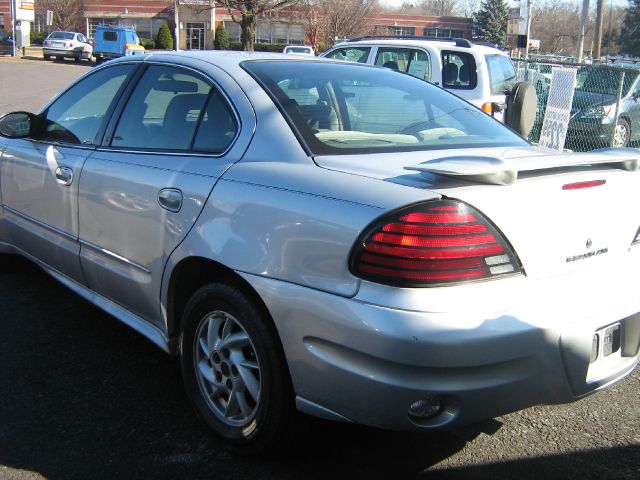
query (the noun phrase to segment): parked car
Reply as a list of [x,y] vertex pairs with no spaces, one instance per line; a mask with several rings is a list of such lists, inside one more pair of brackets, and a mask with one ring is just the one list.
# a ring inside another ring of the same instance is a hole
[[313,47],[304,45],[288,45],[283,49],[283,53],[287,54],[291,54],[314,55]]
[[92,56],[93,48],[86,37],[82,34],[77,32],[61,31],[54,31],[49,34],[43,43],[43,56],[46,61],[52,58],[59,60],[65,58],[73,58],[77,63],[84,59],[91,62]]
[[136,32],[128,28],[120,27],[97,26],[94,37],[94,54],[97,63],[102,63],[103,61],[124,56],[128,56],[144,54],[145,51]]
[[583,68],[578,73],[578,79],[574,95],[566,143],[567,147],[578,150],[602,146],[625,147],[640,140],[640,65],[619,63],[615,65],[624,68],[625,75],[622,87],[618,118],[616,122],[616,109],[622,69],[608,68]]
[[231,443],[255,449],[279,445],[297,410],[328,419],[410,432],[449,429],[538,404],[572,402],[620,380],[637,366],[640,344],[640,290],[636,287],[640,260],[640,210],[626,207],[624,216],[610,214],[621,205],[634,205],[640,196],[639,151],[615,149],[582,154],[561,154],[539,149],[463,100],[421,79],[385,68],[279,54],[190,51],[125,57],[94,68],[53,99],[39,114],[15,112],[0,118],[0,250],[28,257],[65,285],[180,359],[186,391],[198,415],[212,430]]
[[[509,96],[516,97],[516,73],[512,62],[508,55],[495,47],[473,43],[466,39],[435,39],[416,37],[362,37],[338,44],[320,55],[332,59],[372,64],[397,70],[428,81],[443,88],[475,105],[499,120],[504,121],[507,109]],[[518,121],[514,120],[510,125],[519,132]],[[535,97],[535,90],[532,85],[527,95]],[[533,98],[527,102],[535,106],[536,100]],[[520,132],[526,137],[529,132]]]

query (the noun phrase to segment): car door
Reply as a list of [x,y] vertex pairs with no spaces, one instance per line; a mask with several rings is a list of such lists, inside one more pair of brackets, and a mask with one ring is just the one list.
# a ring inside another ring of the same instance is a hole
[[84,282],[79,262],[78,223],[78,181],[82,167],[88,156],[95,150],[116,100],[135,69],[135,65],[120,65],[109,69],[100,69],[83,78],[54,100],[37,118],[39,125],[33,138],[9,140],[0,160],[0,185],[5,216],[6,231],[9,241],[26,253],[43,262],[48,266],[78,282]]
[[[250,104],[238,86],[220,70],[217,82],[192,69],[156,62],[149,64],[129,97],[120,108],[119,118],[110,125],[103,145],[87,160],[81,176],[79,217],[81,249],[81,264],[91,289],[149,322],[160,323],[160,288],[163,270],[169,256],[193,226],[215,183],[229,165],[241,158],[253,131]],[[226,91],[245,112],[242,129],[239,115],[220,86],[224,81]]]
[[376,52],[374,65],[380,66],[403,72],[424,80],[430,81],[431,77],[430,72],[431,72],[429,56],[425,50],[416,48],[406,47],[384,46],[379,46]]

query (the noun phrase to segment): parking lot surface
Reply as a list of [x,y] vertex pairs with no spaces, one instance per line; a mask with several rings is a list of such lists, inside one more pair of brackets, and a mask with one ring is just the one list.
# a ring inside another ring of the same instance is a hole
[[[612,387],[571,405],[543,406],[512,414],[477,427],[445,433],[424,435],[389,432],[309,419],[300,440],[273,456],[245,457],[231,451],[199,425],[184,394],[177,363],[126,326],[71,293],[28,261],[0,255],[0,479],[222,478],[245,479],[353,478],[534,479],[640,479],[640,369]],[[0,58],[0,113],[16,110],[37,110],[53,94],[90,66]],[[17,90],[16,79],[24,79]]]

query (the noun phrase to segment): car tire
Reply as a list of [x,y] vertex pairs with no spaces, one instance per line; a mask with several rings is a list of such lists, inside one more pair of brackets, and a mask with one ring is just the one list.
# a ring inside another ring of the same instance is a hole
[[187,304],[183,318],[183,326],[180,338],[180,361],[186,392],[199,418],[214,432],[230,444],[247,452],[262,452],[289,439],[295,413],[293,391],[282,347],[270,317],[239,286],[221,283],[211,283],[197,290]]
[[630,126],[626,119],[622,118],[619,118],[613,132],[612,147],[618,148],[622,147],[626,147],[630,144],[631,132]]
[[74,56],[74,60],[76,63],[80,63],[82,58],[82,54],[81,52],[77,52]]
[[519,82],[514,86],[509,95],[507,102],[507,109],[504,123],[526,138],[532,130],[536,119],[537,101],[537,96],[535,87],[531,83],[525,82]]
[[51,59],[51,55],[45,54],[43,54],[43,57],[45,61],[47,61]]

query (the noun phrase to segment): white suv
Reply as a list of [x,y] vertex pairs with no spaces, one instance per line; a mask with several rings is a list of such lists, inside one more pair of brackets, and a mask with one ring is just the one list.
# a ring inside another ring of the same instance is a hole
[[516,83],[516,72],[508,55],[496,48],[475,44],[465,39],[437,39],[378,37],[363,37],[338,44],[320,55],[324,57],[341,60],[372,64],[394,69],[421,78],[441,87],[477,106],[502,121],[508,95],[513,89]]

